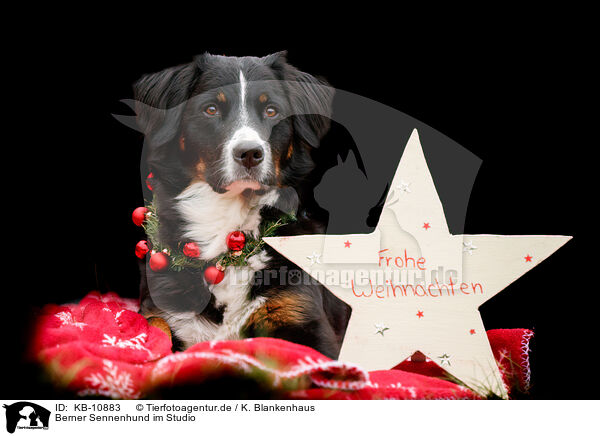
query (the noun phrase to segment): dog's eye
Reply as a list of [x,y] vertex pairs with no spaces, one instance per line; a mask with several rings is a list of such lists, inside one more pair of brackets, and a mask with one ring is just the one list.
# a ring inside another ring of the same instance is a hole
[[268,117],[273,117],[277,115],[278,113],[276,108],[272,106],[269,106],[265,108],[265,115]]
[[204,108],[204,112],[208,115],[213,116],[220,114],[219,113],[217,106],[213,104],[209,104]]

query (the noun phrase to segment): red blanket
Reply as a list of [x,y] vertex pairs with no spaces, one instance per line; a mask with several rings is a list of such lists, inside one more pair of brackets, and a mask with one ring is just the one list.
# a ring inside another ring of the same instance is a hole
[[[50,378],[80,396],[96,395],[125,399],[142,398],[159,391],[217,380],[221,378],[250,379],[275,396],[283,398],[332,399],[474,399],[481,398],[468,389],[444,379],[444,370],[431,361],[405,361],[392,370],[367,372],[352,363],[334,361],[307,347],[274,338],[256,338],[237,341],[214,341],[197,344],[184,352],[171,353],[171,340],[163,331],[148,324],[144,317],[137,313],[138,306],[135,300],[121,298],[112,292],[104,295],[92,291],[79,304],[45,307],[40,315],[31,348],[32,356],[50,372]],[[529,341],[534,332],[524,329],[488,330],[489,339],[504,376],[509,392],[526,391],[529,386]]]

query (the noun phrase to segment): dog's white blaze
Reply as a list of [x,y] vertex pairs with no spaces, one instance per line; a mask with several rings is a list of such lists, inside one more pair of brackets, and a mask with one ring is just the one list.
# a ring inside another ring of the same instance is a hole
[[242,71],[240,69],[240,76],[239,74],[240,84],[240,113],[241,111],[240,118],[243,120],[247,121],[248,116],[246,108],[246,91],[247,83],[244,76]]
[[242,127],[237,129],[231,137],[230,142],[234,143],[238,143],[244,141],[251,141],[256,143],[260,145],[265,149],[265,142],[260,136],[256,130],[247,125],[243,125]]
[[241,70],[239,76],[240,84],[240,92],[239,113],[237,122],[237,126],[233,133],[223,148],[226,174],[228,181],[235,181],[238,168],[233,153],[235,148],[240,142],[247,141],[252,142],[261,147],[264,157],[264,163],[261,164],[261,172],[260,177],[265,178],[270,175],[271,169],[269,164],[271,161],[271,151],[266,139],[262,138],[258,132],[250,124],[247,105],[247,82]]

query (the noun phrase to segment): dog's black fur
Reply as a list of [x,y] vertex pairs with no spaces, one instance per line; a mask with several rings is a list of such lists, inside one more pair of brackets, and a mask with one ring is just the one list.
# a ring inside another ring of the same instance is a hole
[[[194,184],[207,185],[215,196],[230,195],[227,187],[238,179],[260,183],[260,188],[246,189],[239,194],[241,201],[260,201],[275,190],[280,193],[279,201],[289,197],[285,188],[293,188],[298,198],[296,213],[298,221],[281,228],[279,236],[324,232],[326,216],[315,207],[312,189],[315,184],[315,162],[320,140],[328,130],[333,92],[325,82],[298,70],[287,63],[284,52],[261,58],[249,57],[237,58],[205,54],[197,57],[193,62],[143,77],[134,86],[135,98],[140,103],[137,109],[138,121],[146,136],[148,169],[155,175],[152,183],[155,203],[160,221],[159,238],[166,246],[177,247],[189,240],[190,223],[178,207],[178,195]],[[247,289],[247,304],[264,298],[264,303],[245,318],[238,337],[269,336],[288,340],[309,346],[332,358],[337,358],[350,314],[350,308],[319,284],[287,284],[287,279],[278,275],[299,269],[267,246],[268,259],[263,269],[271,271],[270,283],[260,280]],[[142,261],[141,310],[142,315],[164,317],[172,327],[175,345],[183,328],[170,322],[170,313],[195,312],[195,318],[218,328],[223,322],[228,307],[214,295],[204,280],[202,271],[187,268],[180,272],[154,272]],[[242,109],[245,122],[252,126],[252,134],[264,139],[261,155],[271,160],[247,168],[235,160],[224,162],[233,133],[239,132],[239,114]],[[262,220],[278,218],[282,213],[276,204],[263,205],[260,214]]]

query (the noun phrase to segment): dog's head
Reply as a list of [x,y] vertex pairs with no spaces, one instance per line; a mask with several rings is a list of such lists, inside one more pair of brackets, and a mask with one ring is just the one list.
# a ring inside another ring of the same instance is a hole
[[329,128],[333,90],[324,82],[287,64],[285,53],[281,52],[261,58],[251,57],[229,57],[206,54],[196,57],[194,62],[143,77],[134,86],[138,120],[150,147],[149,164],[156,177],[178,189],[200,180],[208,183],[215,192],[235,194],[246,192],[263,193],[275,187],[295,186],[312,168],[311,148],[318,146],[320,140]]

